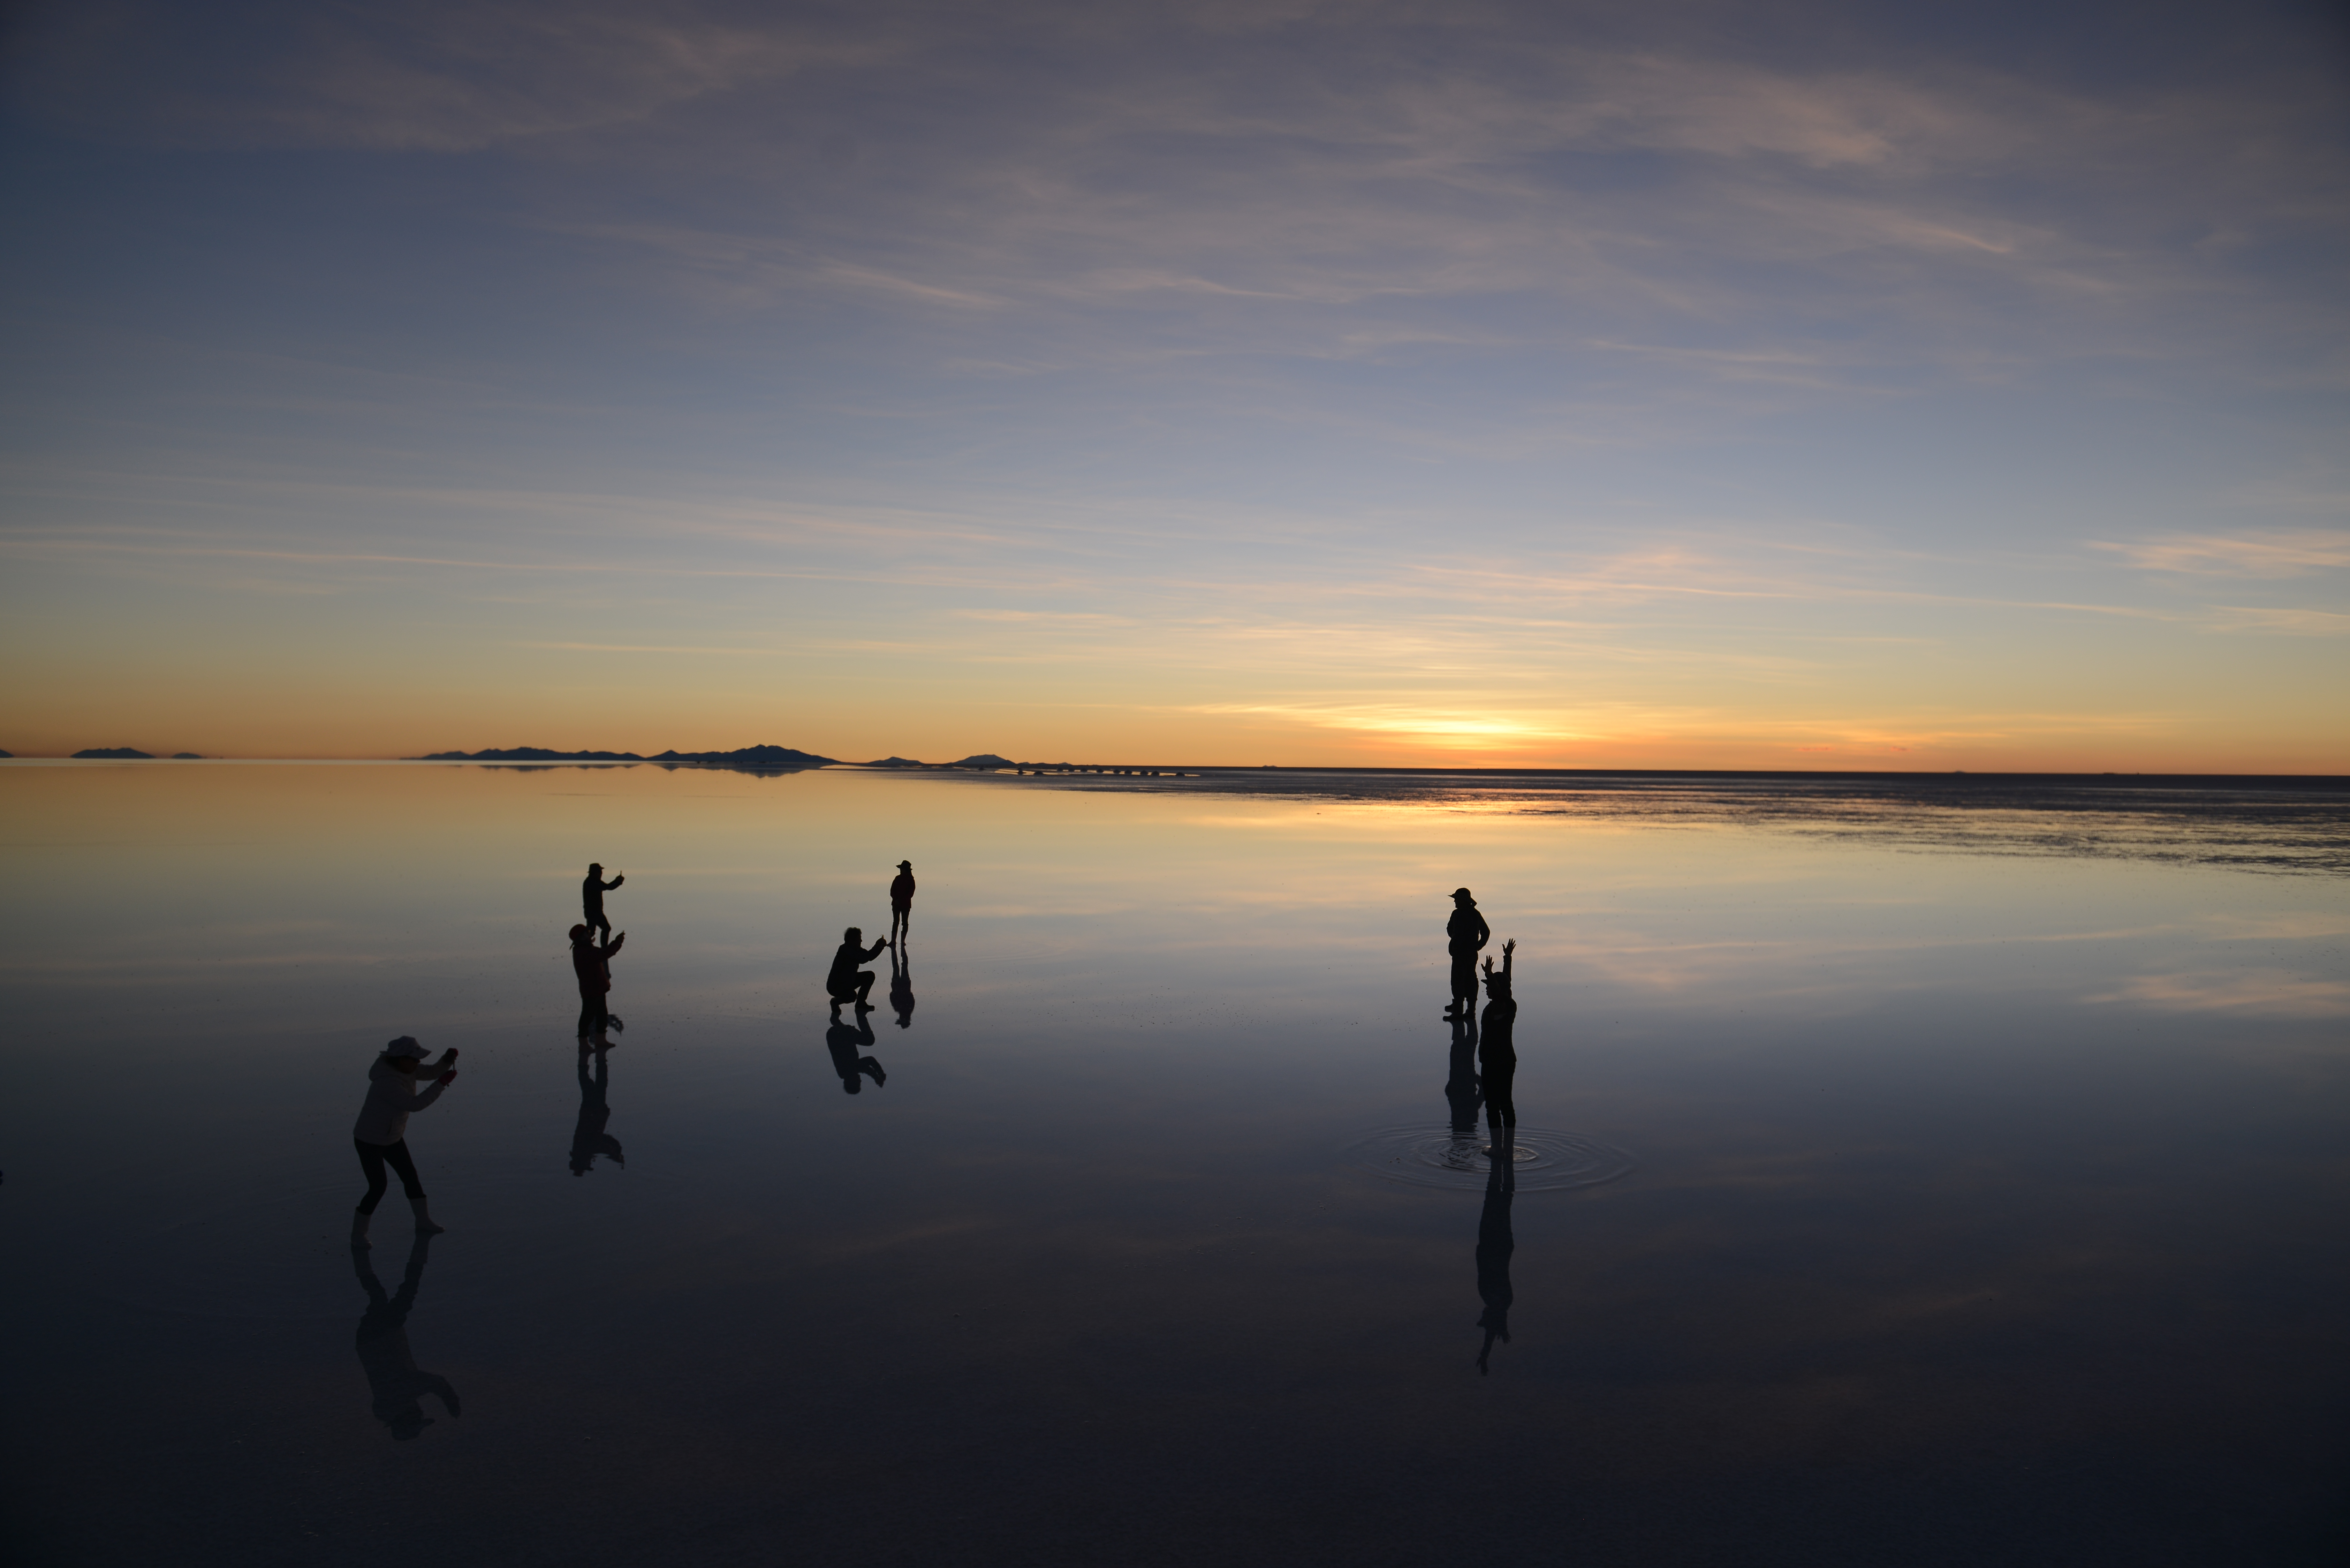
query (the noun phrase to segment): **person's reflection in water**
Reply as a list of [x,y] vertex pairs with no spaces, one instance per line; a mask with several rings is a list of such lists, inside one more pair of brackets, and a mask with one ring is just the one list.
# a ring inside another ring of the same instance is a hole
[[1513,1043],[1513,1030],[1517,1009],[1512,988],[1514,940],[1505,942],[1503,965],[1497,971],[1489,957],[1484,961],[1484,974],[1489,998],[1478,1046],[1480,1075],[1490,1128],[1514,1125],[1513,1083],[1517,1062]]
[[857,1024],[852,1028],[835,1016],[827,1032],[827,1043],[835,1071],[840,1076],[844,1092],[852,1095],[861,1092],[861,1075],[870,1075],[877,1088],[886,1084],[886,1073],[871,1054],[858,1055],[858,1047],[876,1044],[876,1037],[870,1026],[869,1012],[859,1012]]
[[591,1046],[583,1039],[577,1053],[577,1076],[582,1099],[570,1155],[570,1170],[575,1177],[588,1174],[597,1155],[607,1156],[615,1166],[625,1167],[621,1144],[605,1131],[610,1114],[607,1097],[609,1077],[608,1053],[609,1046],[598,1045],[592,1050],[594,1075],[590,1076]]
[[389,1296],[371,1267],[369,1252],[355,1250],[352,1255],[359,1282],[370,1302],[357,1328],[356,1349],[371,1387],[373,1416],[387,1427],[395,1440],[411,1440],[433,1420],[423,1414],[421,1398],[429,1394],[438,1397],[452,1418],[461,1415],[459,1397],[446,1378],[417,1367],[404,1326],[420,1288],[429,1251],[430,1234],[420,1234],[414,1241],[398,1294]]
[[1447,1160],[1460,1169],[1472,1169],[1479,1152],[1477,1115],[1482,1100],[1476,1061],[1478,1029],[1473,1012],[1452,1018],[1449,1078],[1444,1090],[1451,1112],[1451,1141]]
[[897,1015],[897,1025],[901,1029],[910,1028],[916,1002],[910,981],[910,964],[901,947],[892,950],[889,1002]]
[[1476,1365],[1482,1376],[1487,1374],[1490,1355],[1495,1340],[1509,1343],[1508,1312],[1514,1298],[1509,1269],[1514,1244],[1511,1225],[1511,1210],[1515,1189],[1514,1127],[1504,1124],[1494,1132],[1489,1151],[1490,1166],[1475,1252],[1478,1291],[1485,1310],[1478,1324],[1486,1334]]

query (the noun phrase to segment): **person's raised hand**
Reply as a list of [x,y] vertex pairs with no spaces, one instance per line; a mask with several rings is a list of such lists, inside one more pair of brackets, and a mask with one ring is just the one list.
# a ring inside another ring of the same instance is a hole
[[439,1085],[445,1086],[452,1083],[458,1075],[456,1069],[450,1068],[440,1075],[436,1081]]

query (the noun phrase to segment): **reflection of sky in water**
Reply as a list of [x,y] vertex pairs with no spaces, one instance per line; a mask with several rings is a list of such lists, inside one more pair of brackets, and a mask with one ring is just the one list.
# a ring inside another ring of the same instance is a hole
[[[2079,826],[2011,802],[1955,828],[1852,831],[1849,805],[1577,803],[1040,787],[1034,781],[569,769],[7,766],[11,1073],[0,1205],[15,1271],[12,1511],[56,1561],[172,1560],[192,1535],[225,1561],[770,1561],[779,1543],[898,1560],[1406,1562],[1476,1544],[1641,1562],[2282,1561],[2316,1537],[2338,1466],[2348,881],[2320,870],[2251,872],[2155,850],[2052,853]],[[1511,1334],[1481,1379],[1481,1197],[1374,1178],[1352,1151],[1388,1134],[1446,1129],[1445,894],[1465,882],[1518,952],[1517,1101],[1530,1132],[1624,1153],[1620,1180],[1514,1197]],[[416,1274],[396,1366],[339,1237],[359,1182],[347,1140],[371,1049],[399,1031],[464,1051],[461,1081],[410,1133],[447,1235],[414,1262],[395,1189],[370,1265],[389,1303]],[[891,865],[916,862],[910,1027],[899,1028],[885,956],[861,1093],[843,1095],[819,982],[843,924],[882,932]],[[628,1023],[585,1126],[564,937],[588,858],[622,872],[613,1008]],[[410,1367],[462,1393],[463,1411],[393,1443],[369,1378]],[[2296,865],[2338,863],[2341,829],[2316,815],[2286,831]],[[2208,842],[2214,828],[2138,815],[2139,839]]]

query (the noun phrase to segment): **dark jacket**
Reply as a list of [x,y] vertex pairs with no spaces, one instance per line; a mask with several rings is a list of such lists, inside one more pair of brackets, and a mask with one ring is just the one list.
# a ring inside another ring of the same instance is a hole
[[611,988],[608,961],[625,941],[625,934],[600,947],[591,937],[574,940],[571,945],[571,957],[581,996],[586,997],[608,993]]
[[861,965],[884,950],[887,946],[886,940],[877,940],[869,950],[860,950],[855,942],[843,942],[837,950],[827,978],[827,989],[837,992],[856,990]]
[[1491,936],[1490,928],[1481,912],[1473,905],[1463,909],[1456,909],[1447,923],[1449,951],[1455,956],[1473,956],[1486,945]]
[[915,879],[910,872],[900,872],[891,882],[889,891],[892,907],[898,909],[909,909],[916,888]]

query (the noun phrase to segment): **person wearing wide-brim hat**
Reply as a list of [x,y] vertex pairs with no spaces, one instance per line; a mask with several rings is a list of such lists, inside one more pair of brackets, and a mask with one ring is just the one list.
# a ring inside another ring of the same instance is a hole
[[1452,893],[1455,908],[1446,925],[1451,962],[1451,1005],[1443,1015],[1448,1020],[1473,1013],[1478,990],[1477,957],[1491,937],[1490,928],[1476,906],[1471,891],[1463,886]]
[[916,888],[910,860],[900,860],[898,874],[890,885],[891,922],[889,934],[892,940],[901,940],[906,933],[910,920],[910,906]]
[[434,1075],[432,1085],[419,1092],[415,1082],[425,1053],[413,1037],[402,1035],[380,1050],[369,1071],[369,1089],[353,1130],[354,1143],[369,1186],[355,1212],[350,1239],[353,1248],[368,1248],[368,1231],[372,1215],[387,1189],[386,1167],[400,1176],[420,1234],[435,1234],[444,1230],[429,1214],[428,1202],[403,1137],[409,1115],[431,1106],[456,1076],[457,1049],[449,1049],[424,1072]]

